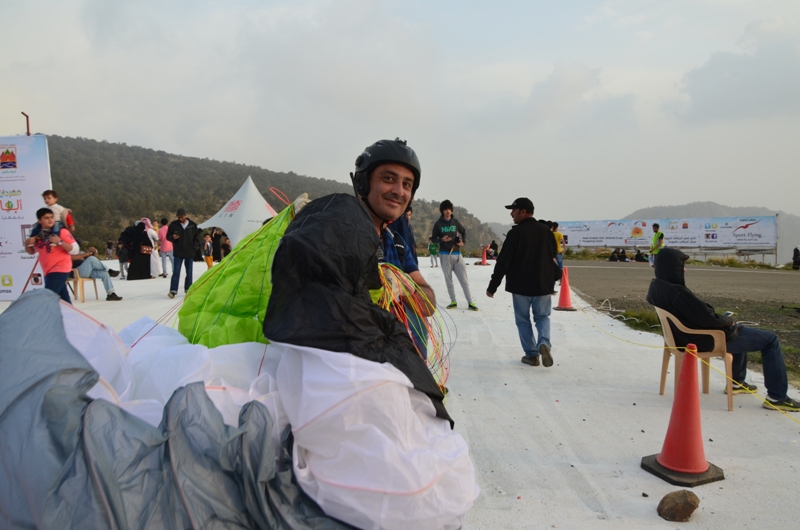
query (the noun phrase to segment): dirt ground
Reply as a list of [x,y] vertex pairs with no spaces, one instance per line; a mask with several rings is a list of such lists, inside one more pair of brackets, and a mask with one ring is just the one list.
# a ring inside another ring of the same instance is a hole
[[[758,327],[776,332],[782,343],[788,367],[796,373],[800,373],[800,308],[800,289],[800,273],[792,271],[773,271],[690,265],[686,271],[686,284],[698,297],[711,304],[717,312],[734,311],[736,319],[744,323],[756,323]],[[585,296],[596,307],[605,300],[609,300],[614,309],[653,309],[644,299],[654,272],[647,264],[565,260],[564,265],[569,268],[570,287]]]

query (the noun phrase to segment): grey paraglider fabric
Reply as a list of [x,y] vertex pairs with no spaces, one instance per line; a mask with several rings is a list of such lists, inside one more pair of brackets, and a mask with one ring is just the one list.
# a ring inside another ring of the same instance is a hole
[[338,529],[353,528],[327,516],[297,485],[293,478],[290,435],[280,442],[269,436],[273,421],[267,409],[258,402],[247,403],[240,413],[238,427],[227,426],[199,382],[177,389],[165,406],[161,425],[153,427],[105,400],[93,400],[85,395],[98,381],[98,375],[65,337],[58,296],[48,290],[37,290],[21,296],[0,317],[0,528],[132,528],[213,528]]

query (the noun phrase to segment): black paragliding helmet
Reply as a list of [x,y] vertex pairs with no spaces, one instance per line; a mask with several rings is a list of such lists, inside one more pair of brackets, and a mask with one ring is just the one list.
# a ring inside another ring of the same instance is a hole
[[354,187],[357,196],[365,198],[369,195],[370,188],[369,181],[371,173],[378,165],[386,163],[397,163],[405,166],[414,174],[414,183],[412,189],[412,200],[420,184],[421,172],[421,167],[416,154],[412,148],[408,147],[406,141],[398,138],[394,140],[381,140],[367,147],[362,154],[357,157],[355,164],[355,172],[350,174]]

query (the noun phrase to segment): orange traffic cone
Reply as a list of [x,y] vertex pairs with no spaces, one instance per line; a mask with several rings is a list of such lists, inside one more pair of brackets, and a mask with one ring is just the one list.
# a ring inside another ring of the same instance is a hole
[[553,309],[563,311],[576,311],[576,309],[572,307],[570,290],[568,276],[568,268],[564,267],[562,271],[562,276],[560,293],[558,306]]
[[692,487],[724,479],[724,474],[722,469],[706,461],[704,450],[700,412],[700,398],[698,384],[696,346],[690,343],[686,348],[667,433],[660,454],[647,456],[642,459],[641,467],[651,473],[674,485]]
[[475,262],[475,265],[490,266],[487,262],[487,247],[483,247],[482,258],[480,262]]

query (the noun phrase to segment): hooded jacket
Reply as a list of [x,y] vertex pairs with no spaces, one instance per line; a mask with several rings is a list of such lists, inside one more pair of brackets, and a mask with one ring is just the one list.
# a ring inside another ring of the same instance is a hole
[[[434,224],[432,231],[432,238],[433,242],[439,244],[439,252],[443,254],[454,252],[460,252],[461,247],[457,245],[459,239],[466,245],[466,231],[462,224],[454,217],[446,221],[442,215]],[[441,239],[448,235],[451,239],[446,242]]]
[[[672,248],[664,248],[659,252],[655,267],[656,278],[651,281],[646,299],[648,303],[672,313],[685,326],[695,329],[723,330],[728,341],[735,339],[739,333],[739,327],[731,317],[717,314],[711,305],[698,299],[685,285],[684,274],[684,262],[689,257],[679,250]],[[690,343],[696,344],[700,352],[713,350],[713,339],[706,335],[693,335],[682,333],[670,324],[677,346],[685,346]]]

